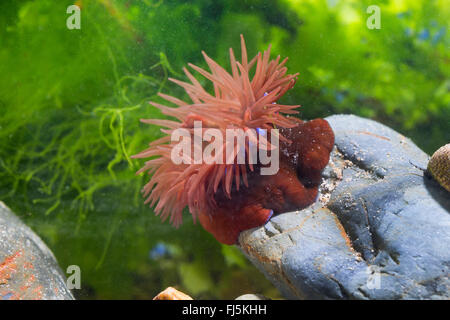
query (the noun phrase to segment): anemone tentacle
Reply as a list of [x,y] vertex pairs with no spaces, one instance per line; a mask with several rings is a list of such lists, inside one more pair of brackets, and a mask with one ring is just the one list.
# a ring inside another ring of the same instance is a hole
[[[287,75],[286,58],[280,62],[280,56],[270,61],[270,46],[262,54],[258,53],[249,63],[244,38],[241,34],[241,62],[236,60],[233,50],[229,50],[230,56],[231,74],[202,52],[210,72],[192,64],[187,65],[212,82],[215,94],[209,94],[187,68],[182,68],[190,83],[170,78],[169,80],[184,88],[192,103],[187,102],[159,92],[160,97],[177,107],[170,107],[154,102],[149,102],[164,114],[178,120],[148,119],[140,119],[144,123],[161,126],[168,129],[160,129],[167,135],[150,143],[149,148],[134,156],[134,158],[151,158],[137,173],[147,172],[152,177],[142,190],[147,203],[155,207],[155,213],[164,220],[168,218],[176,227],[182,223],[182,210],[187,206],[195,219],[198,214],[214,203],[213,197],[220,186],[230,198],[233,185],[238,189],[241,181],[248,187],[247,170],[254,170],[246,153],[246,164],[222,164],[218,163],[208,164],[176,164],[171,161],[171,153],[176,143],[169,141],[173,131],[182,128],[188,129],[193,135],[194,121],[202,121],[203,129],[213,128],[218,129],[224,134],[226,129],[231,128],[251,129],[292,128],[298,125],[296,119],[285,116],[298,113],[295,109],[300,106],[278,104],[277,100],[293,87],[299,73]],[[260,137],[259,143],[271,147],[264,137]],[[256,65],[254,74],[251,79],[251,68]],[[243,147],[248,151],[247,143],[245,146],[237,146],[237,150]],[[224,142],[222,154],[227,146]]]

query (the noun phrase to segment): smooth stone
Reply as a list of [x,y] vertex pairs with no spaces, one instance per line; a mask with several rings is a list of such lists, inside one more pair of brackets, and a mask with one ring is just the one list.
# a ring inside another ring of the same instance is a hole
[[53,254],[43,241],[12,212],[4,203],[0,201],[0,300],[32,300],[39,299],[52,300],[75,299],[66,285],[66,280]]
[[450,299],[450,194],[435,181],[424,174],[429,157],[409,139],[389,128],[375,121],[351,115],[335,115],[327,118],[336,136],[335,145],[329,164],[323,173],[323,178],[318,201],[306,209],[277,215],[264,226],[241,233],[238,245],[244,253],[288,299]]

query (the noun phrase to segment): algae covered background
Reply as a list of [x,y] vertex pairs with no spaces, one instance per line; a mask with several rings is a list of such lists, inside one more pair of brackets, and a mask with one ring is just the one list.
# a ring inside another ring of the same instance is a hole
[[[143,162],[129,157],[145,148],[149,142],[161,136],[159,128],[139,123],[140,118],[163,117],[148,101],[161,101],[156,95],[159,91],[186,99],[182,90],[167,80],[168,76],[185,80],[181,70],[189,62],[205,67],[201,54],[202,49],[222,65],[228,66],[228,47],[240,53],[239,34],[244,34],[251,57],[271,43],[274,55],[289,56],[288,68],[291,73],[300,72],[296,86],[282,98],[282,103],[301,104],[300,117],[306,119],[340,113],[352,113],[377,120],[408,136],[429,154],[450,140],[449,6],[447,1],[388,1],[214,0],[175,1],[171,0],[0,1],[0,198],[40,235],[53,251],[64,271],[70,264],[81,267],[81,290],[74,290],[75,297],[83,299],[149,299],[168,286],[174,286],[196,298],[233,298],[248,292],[262,293],[275,299],[280,295],[246,260],[237,248],[219,244],[186,214],[183,225],[177,230],[154,215],[141,199],[140,190],[148,178],[134,175]],[[81,29],[69,30],[66,25],[68,6],[73,4],[81,6]],[[366,25],[369,5],[378,5],[381,13],[381,29],[369,29]]]

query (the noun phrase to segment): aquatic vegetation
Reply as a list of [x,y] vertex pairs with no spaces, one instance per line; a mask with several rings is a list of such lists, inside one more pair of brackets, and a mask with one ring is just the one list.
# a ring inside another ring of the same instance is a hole
[[[74,293],[80,298],[151,298],[165,286],[178,284],[188,292],[205,297],[235,297],[239,292],[227,285],[237,278],[244,288],[258,286],[272,290],[271,285],[242,258],[237,249],[224,251],[206,232],[194,232],[195,227],[185,226],[174,237],[170,235],[170,228],[158,224],[139,200],[140,183],[134,176],[137,162],[129,161],[129,155],[136,153],[150,135],[154,140],[161,136],[159,130],[150,128],[144,134],[137,134],[139,118],[150,115],[156,117],[160,114],[149,109],[148,101],[156,98],[156,94],[161,90],[177,92],[167,82],[168,75],[177,76],[164,52],[156,51],[136,39],[136,23],[133,32],[126,30],[95,1],[83,1],[82,26],[80,33],[68,31],[61,16],[68,4],[49,1],[23,3],[0,13],[7,13],[9,26],[2,29],[0,96],[0,197],[42,237],[56,255],[63,270],[69,265],[77,263],[83,271],[83,289]],[[171,256],[157,261],[148,260],[148,252],[155,243],[169,238],[165,243],[173,249]],[[211,262],[206,266],[200,266],[199,261],[205,261],[207,255]],[[185,243],[186,236],[191,238],[190,244]]]
[[[232,75],[203,53],[212,73],[191,64],[189,66],[212,82],[214,86],[214,95],[209,94],[193,75],[184,67],[184,71],[191,83],[168,79],[184,88],[193,102],[188,103],[171,96],[158,94],[164,99],[179,107],[172,108],[153,102],[149,102],[164,114],[179,120],[141,119],[144,123],[165,127],[165,136],[151,143],[149,148],[134,156],[134,158],[151,158],[137,173],[147,172],[153,176],[143,189],[146,202],[153,206],[157,203],[154,211],[164,220],[169,217],[171,222],[178,227],[182,222],[182,211],[187,205],[194,219],[198,218],[203,227],[224,244],[234,244],[241,231],[263,225],[274,214],[304,208],[316,200],[321,170],[327,165],[334,142],[333,132],[325,120],[318,119],[305,123],[295,118],[289,118],[285,115],[296,114],[297,106],[283,105],[276,102],[295,84],[298,74],[286,75],[287,69],[285,65],[287,58],[280,62],[280,56],[270,61],[270,46],[263,54],[259,53],[249,63],[244,38],[241,34],[241,63],[236,60],[233,50],[229,49]],[[213,130],[223,133],[231,129],[241,129],[248,139],[239,139],[235,146],[234,141],[213,138],[219,145],[212,160],[195,162],[191,152],[174,155],[184,159],[180,164],[173,157],[178,145],[170,137],[181,128],[193,142],[189,141],[189,149],[200,149],[200,155],[209,147],[195,143],[196,135]],[[273,145],[272,137],[276,134],[282,141],[280,159],[269,159],[281,162],[279,170],[267,175],[263,174],[264,166],[260,159],[253,163],[251,146],[261,149],[271,150],[272,155],[278,146]],[[203,125],[196,134],[195,121]],[[250,75],[253,65],[255,69],[253,79]],[[228,151],[231,144],[234,151],[231,155]],[[280,134],[275,132],[274,128],[281,128]],[[266,129],[265,135],[256,133]],[[237,161],[240,155],[243,162]]]

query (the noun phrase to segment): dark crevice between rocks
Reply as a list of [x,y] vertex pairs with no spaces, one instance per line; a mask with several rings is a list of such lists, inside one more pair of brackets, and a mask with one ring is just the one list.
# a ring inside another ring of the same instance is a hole
[[281,232],[279,228],[276,224],[271,221],[269,221],[264,227],[263,229],[268,238],[271,238],[281,233]]
[[[337,284],[338,288],[339,288],[340,296],[336,298],[343,299],[349,299],[350,295],[346,290],[345,288],[338,280],[331,276],[328,276],[326,277],[332,281]],[[333,296],[332,298],[334,298]]]
[[[349,199],[349,202],[355,204],[359,201],[365,216],[364,226],[359,227],[367,227],[369,244],[359,240],[359,232],[356,230],[349,230],[349,223],[346,219],[347,214],[339,214],[337,211],[338,208],[332,204],[330,205],[326,202],[326,207],[334,213],[344,228],[344,230],[351,240],[353,247],[363,258],[367,262],[373,261],[380,251],[382,245],[376,234],[376,232],[370,222],[369,210],[365,199],[361,198],[357,199]],[[367,178],[372,179],[374,184],[380,182],[385,179],[385,175],[381,174],[379,170],[375,170],[370,166],[364,164],[362,159],[358,160],[358,156],[352,157],[347,157],[345,150],[342,150],[336,146],[336,153],[332,159],[334,164],[340,168],[342,172],[346,169],[357,168],[368,174]],[[393,262],[398,263],[398,259],[395,253],[391,253]],[[331,195],[341,181],[336,181],[333,190],[330,191]],[[358,212],[356,206],[354,209],[348,208],[349,211]],[[346,165],[342,165],[342,160],[345,161]]]
[[[332,180],[333,188],[329,191],[330,197],[341,182],[342,182],[344,170],[354,167],[359,169],[368,174],[368,178],[369,178],[376,182],[384,178],[382,175],[378,175],[369,168],[364,166],[362,162],[356,159],[345,156],[345,151],[335,146],[335,151],[332,155],[332,163],[340,172],[340,176],[336,177]],[[371,244],[363,246],[362,244],[358,245],[358,237],[356,232],[355,234],[348,229],[349,224],[344,220],[342,215],[336,213],[336,208],[328,202],[322,204],[327,208],[332,212],[333,212],[343,227],[345,232],[352,243],[352,246],[359,255],[366,261],[373,257],[366,256],[368,255],[363,252],[374,250],[373,239]],[[368,220],[368,216],[366,216],[366,227],[371,228]],[[367,207],[363,201],[362,205],[367,215]],[[349,202],[355,204],[354,199],[349,199]],[[324,180],[331,180],[330,177],[324,177]],[[370,236],[372,237],[372,230],[369,229]]]
[[[375,232],[373,235],[374,242],[374,246],[375,244],[377,248],[377,253],[375,256],[374,260],[376,260],[379,254],[383,253],[387,254],[390,259],[397,265],[401,264],[400,263],[400,254],[391,249],[382,241],[380,237],[379,238]],[[381,266],[385,266],[388,264],[381,262],[377,263]],[[385,272],[383,273],[387,273],[389,272]]]
[[296,243],[292,237],[291,234],[288,233],[288,237],[292,245],[295,245]]
[[279,234],[283,233],[283,231],[281,227],[276,223],[275,222],[271,222],[272,227],[277,231],[278,231],[278,235]]
[[400,264],[399,258],[399,254],[396,253],[391,250],[386,250],[392,260],[398,265]]
[[[385,174],[383,174],[378,170],[374,170],[374,169],[371,165],[367,165],[363,162],[364,160],[363,158],[359,158],[359,157],[355,155],[351,157],[347,156],[346,150],[343,150],[336,146],[336,148],[342,156],[344,160],[350,161],[352,165],[366,172],[371,175],[374,181],[382,180],[385,178]],[[386,169],[382,167],[378,167],[378,169],[382,169],[382,170],[386,171]]]
[[369,299],[371,299],[370,295],[364,290],[363,289],[359,287],[357,290],[362,294],[364,298]]
[[446,286],[441,284],[442,279],[444,278],[448,280],[448,277],[443,276],[445,277],[437,277],[429,279],[425,281],[416,282],[418,283],[418,284],[423,286],[428,292],[441,293],[444,295],[449,288]]
[[[378,250],[374,243],[376,239],[374,237],[374,230],[371,229],[370,225],[368,209],[364,199],[360,198],[355,199],[350,196],[344,201],[334,202],[330,204],[329,209],[335,214],[336,218],[342,226],[343,230],[350,240],[352,248],[362,259],[368,263],[373,260]],[[355,212],[357,216],[353,215]]]
[[373,260],[378,253],[379,249],[377,245],[375,232],[372,227],[369,218],[369,212],[367,206],[366,200],[362,197],[360,198],[363,210],[366,218],[366,222],[368,231],[371,241],[370,245],[370,249],[372,252],[371,257],[365,257],[361,251],[361,253],[366,261],[371,260]]

